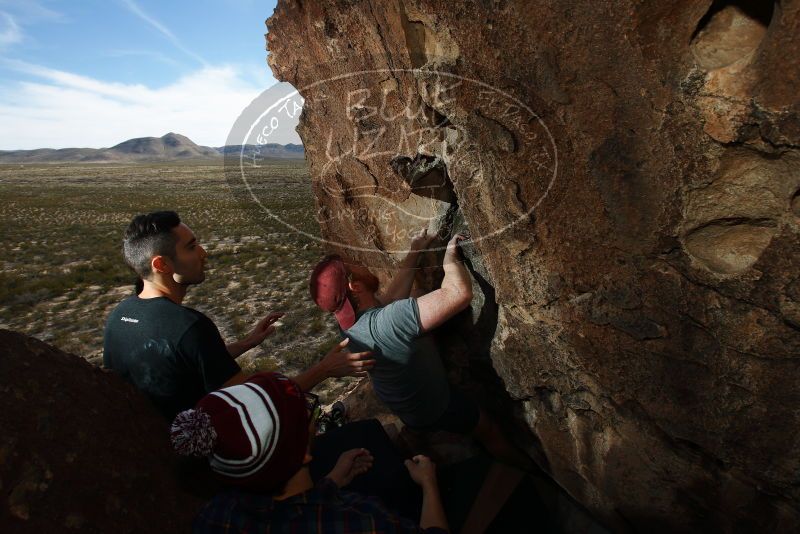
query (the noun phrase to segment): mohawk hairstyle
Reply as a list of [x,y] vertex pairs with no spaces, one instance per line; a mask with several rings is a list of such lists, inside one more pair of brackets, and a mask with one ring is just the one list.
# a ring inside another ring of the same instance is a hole
[[149,279],[152,273],[150,263],[153,256],[160,255],[175,259],[177,239],[172,230],[182,222],[175,211],[159,211],[146,214],[136,215],[128,226],[125,232],[123,242],[123,255],[126,262],[142,279]]

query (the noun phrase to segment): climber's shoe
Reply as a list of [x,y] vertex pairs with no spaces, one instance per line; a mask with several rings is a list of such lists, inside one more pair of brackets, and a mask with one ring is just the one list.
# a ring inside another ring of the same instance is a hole
[[339,427],[343,426],[347,421],[347,410],[345,404],[340,401],[338,401],[333,404],[331,411],[329,415],[331,423],[336,426]]

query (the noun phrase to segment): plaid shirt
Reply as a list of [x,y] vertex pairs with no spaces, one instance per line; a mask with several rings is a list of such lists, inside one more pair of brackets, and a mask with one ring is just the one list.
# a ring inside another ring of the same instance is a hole
[[281,501],[275,501],[268,495],[257,494],[235,489],[228,490],[218,495],[203,508],[195,519],[192,531],[197,534],[212,533],[240,533],[244,534],[285,533],[375,534],[408,533],[446,534],[444,530],[437,528],[421,529],[416,523],[396,515],[386,509],[377,498],[364,496],[357,493],[342,491],[328,478],[323,478],[310,490]]

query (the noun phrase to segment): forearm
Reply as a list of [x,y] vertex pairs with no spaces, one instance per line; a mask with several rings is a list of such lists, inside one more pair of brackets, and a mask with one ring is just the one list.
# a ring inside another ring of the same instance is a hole
[[323,362],[319,362],[307,370],[291,379],[304,391],[309,391],[321,382],[329,377],[327,370]]
[[423,487],[423,499],[420,520],[420,527],[424,529],[437,527],[449,532],[449,527],[442,503],[437,483],[432,483]]
[[469,295],[471,299],[472,289],[471,278],[464,262],[459,259],[446,258],[443,265],[444,275],[441,288],[458,295]]
[[417,299],[421,332],[428,332],[442,324],[453,316],[469,307],[473,296],[471,278],[464,264],[459,260],[447,255],[443,267],[445,274],[442,284],[440,288]]
[[254,347],[246,340],[241,340],[225,345],[228,352],[233,358],[237,358],[252,348]]
[[385,305],[394,301],[409,297],[416,273],[416,269],[420,255],[419,251],[411,250],[397,267],[397,271],[384,293],[380,297],[381,304]]

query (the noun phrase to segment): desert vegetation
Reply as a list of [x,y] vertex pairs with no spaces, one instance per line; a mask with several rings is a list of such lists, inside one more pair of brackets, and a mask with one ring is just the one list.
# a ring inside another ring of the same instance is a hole
[[[134,276],[121,259],[121,235],[133,215],[158,209],[175,209],[209,252],[206,282],[192,288],[184,302],[213,318],[226,341],[245,335],[260,317],[271,311],[287,312],[275,334],[238,360],[245,370],[279,370],[290,374],[311,364],[338,340],[334,320],[314,307],[307,294],[307,275],[324,251],[320,243],[291,229],[266,214],[265,209],[307,233],[317,235],[310,181],[305,161],[278,160],[262,162],[254,182],[263,207],[236,194],[238,185],[226,182],[222,163],[195,162],[160,164],[0,165],[0,307],[0,327],[21,331],[83,357],[99,366],[102,362],[102,335],[105,318],[114,306],[133,291]],[[334,395],[347,381],[336,381],[320,392],[327,397]]]

